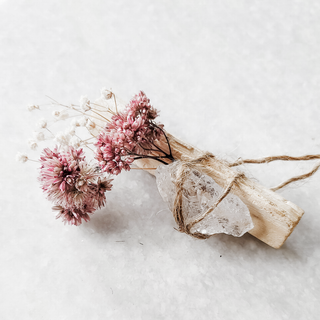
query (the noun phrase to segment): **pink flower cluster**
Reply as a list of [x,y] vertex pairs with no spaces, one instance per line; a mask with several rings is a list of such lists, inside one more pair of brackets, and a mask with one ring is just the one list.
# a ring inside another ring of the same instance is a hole
[[163,133],[162,129],[163,125],[154,123],[154,119],[158,116],[157,110],[150,105],[150,101],[142,91],[134,97],[127,106],[124,111],[113,115],[111,120],[101,132],[96,143],[97,150],[95,156],[99,163],[103,171],[116,175],[123,170],[130,170],[130,164],[134,161],[135,157],[146,155],[153,149],[155,140],[159,140]]
[[82,149],[77,150],[69,146],[66,151],[60,151],[55,147],[53,151],[46,147],[40,157],[41,164],[39,180],[41,184],[43,191],[47,194],[47,198],[55,204],[54,209],[59,211],[57,218],[61,217],[65,223],[79,226],[83,220],[87,221],[91,219],[88,214],[92,214],[97,209],[103,206],[106,200],[105,192],[111,190],[111,179],[106,178],[101,175],[101,171],[99,167],[88,164],[85,159]]

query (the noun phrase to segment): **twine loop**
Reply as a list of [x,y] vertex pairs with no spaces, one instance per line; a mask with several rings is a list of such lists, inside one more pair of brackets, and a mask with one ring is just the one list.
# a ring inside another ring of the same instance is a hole
[[232,188],[239,178],[243,177],[245,174],[236,172],[232,179],[226,188],[219,197],[216,202],[199,217],[188,223],[186,223],[183,213],[182,206],[183,186],[185,182],[188,177],[188,171],[196,166],[204,168],[207,161],[215,157],[214,155],[209,152],[207,152],[191,160],[181,160],[181,163],[177,171],[176,180],[175,179],[176,193],[173,208],[173,215],[176,222],[178,226],[178,231],[185,233],[195,238],[200,239],[207,239],[212,235],[206,235],[199,232],[191,232],[191,228],[196,224],[203,220],[206,217],[215,209],[230,192]]
[[[238,180],[246,176],[240,172],[234,172],[234,175],[223,192],[221,194],[215,203],[200,216],[194,219],[190,222],[186,223],[182,210],[182,206],[183,186],[188,177],[188,171],[196,166],[201,170],[207,168],[207,162],[211,159],[216,157],[211,152],[206,152],[195,158],[190,160],[180,160],[180,165],[177,170],[175,183],[176,191],[173,208],[173,215],[178,227],[178,231],[185,233],[195,238],[202,239],[210,238],[210,235],[203,234],[199,232],[191,232],[191,228],[209,215],[222,201],[231,191],[234,185],[238,183]],[[300,161],[320,159],[320,154],[316,155],[307,155],[298,157],[286,156],[275,156],[258,159],[244,159],[240,158],[235,162],[232,163],[226,162],[226,164],[229,168],[249,163],[258,164],[268,163],[274,161]],[[312,170],[304,174],[290,178],[276,187],[270,188],[271,191],[276,191],[293,182],[303,180],[312,176],[320,169],[320,163],[319,161]]]

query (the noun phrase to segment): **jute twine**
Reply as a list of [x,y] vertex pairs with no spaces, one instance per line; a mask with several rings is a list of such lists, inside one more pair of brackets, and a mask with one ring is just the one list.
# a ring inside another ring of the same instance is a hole
[[[173,215],[178,227],[178,231],[185,233],[197,239],[207,239],[212,235],[207,235],[197,232],[191,232],[191,228],[209,215],[223,200],[231,191],[234,186],[238,183],[240,179],[244,177],[244,174],[236,171],[233,177],[215,203],[200,216],[187,223],[183,214],[182,208],[183,186],[188,177],[188,174],[191,169],[206,169],[208,160],[215,157],[212,153],[207,152],[191,160],[180,160],[180,165],[177,171],[175,183],[176,189],[176,193],[173,208]],[[267,163],[278,160],[287,161],[299,161],[320,159],[320,155],[308,155],[299,157],[281,156],[276,156],[257,159],[245,159],[247,160],[240,159],[233,163],[226,163],[228,167],[233,167],[248,163],[257,164]],[[309,172],[289,179],[278,186],[271,188],[272,191],[276,191],[293,182],[305,179],[310,177],[320,169],[320,162]]]
[[[235,162],[234,163],[230,163],[229,166],[232,167],[244,164],[258,164],[269,163],[273,161],[304,161],[320,159],[320,154],[315,154],[317,155],[306,155],[298,157],[294,157],[285,155],[277,156],[273,156],[257,159],[239,159]],[[272,188],[269,190],[276,191],[293,182],[294,182],[305,179],[310,177],[317,172],[320,167],[320,163],[317,163],[312,170],[304,174],[293,177],[289,179],[277,186]]]
[[208,152],[198,157],[191,160],[180,160],[180,165],[177,171],[175,183],[176,189],[176,193],[173,208],[173,215],[178,226],[178,230],[198,239],[206,239],[212,235],[207,235],[197,232],[191,232],[191,228],[196,224],[203,220],[206,217],[217,207],[230,192],[232,188],[238,179],[244,176],[244,173],[236,173],[226,188],[223,192],[219,197],[215,203],[200,216],[188,223],[186,223],[182,210],[182,206],[183,186],[188,177],[188,173],[193,167],[194,169],[196,165],[200,170],[206,168],[206,163],[210,158],[214,158],[214,155]]

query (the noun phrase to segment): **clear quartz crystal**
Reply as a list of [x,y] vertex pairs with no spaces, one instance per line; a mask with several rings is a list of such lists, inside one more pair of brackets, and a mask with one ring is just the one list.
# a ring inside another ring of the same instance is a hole
[[[248,208],[236,195],[229,193],[219,205],[208,215],[203,220],[196,224],[190,229],[191,233],[198,232],[207,235],[222,233],[239,237],[254,227]],[[211,207],[212,207],[224,190],[210,177],[195,169],[191,169],[187,171],[187,178],[183,186],[182,210],[186,224],[190,223],[200,216]],[[158,189],[163,199],[167,204],[172,212],[176,191],[176,187],[174,183],[176,179],[176,175],[181,165],[180,161],[176,161],[169,165],[160,165],[156,171],[156,178]]]

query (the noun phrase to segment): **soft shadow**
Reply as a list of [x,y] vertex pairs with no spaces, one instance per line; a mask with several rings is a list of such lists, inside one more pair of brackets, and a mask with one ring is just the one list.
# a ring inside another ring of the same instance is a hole
[[100,210],[94,214],[91,218],[90,222],[83,225],[83,228],[87,230],[92,230],[96,233],[107,236],[111,234],[120,234],[127,229],[127,221],[123,214],[119,214],[119,211],[115,210],[111,210],[109,209],[104,209]]
[[219,248],[219,253],[233,260],[240,256],[253,263],[256,263],[263,256],[268,258],[267,260],[263,258],[264,264],[269,264],[273,266],[277,263],[283,263],[283,259],[291,263],[306,263],[307,261],[305,256],[300,249],[302,247],[296,248],[294,247],[295,241],[290,242],[290,237],[288,238],[286,243],[279,249],[274,249],[248,233],[239,238],[223,234],[216,235],[206,240],[206,245],[215,249]]

